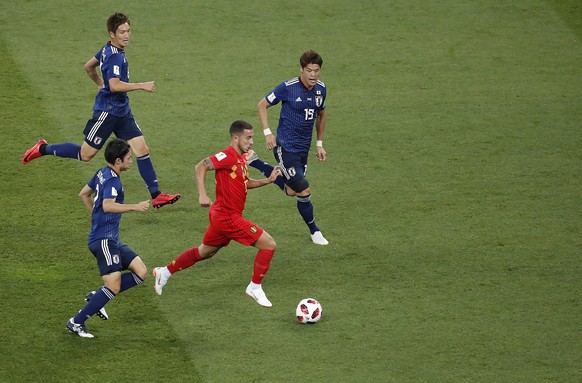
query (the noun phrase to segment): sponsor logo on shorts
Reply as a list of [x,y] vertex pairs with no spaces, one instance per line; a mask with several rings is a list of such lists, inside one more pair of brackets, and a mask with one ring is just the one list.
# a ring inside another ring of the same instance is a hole
[[254,234],[258,232],[258,230],[256,226],[251,226],[250,228],[250,232]]

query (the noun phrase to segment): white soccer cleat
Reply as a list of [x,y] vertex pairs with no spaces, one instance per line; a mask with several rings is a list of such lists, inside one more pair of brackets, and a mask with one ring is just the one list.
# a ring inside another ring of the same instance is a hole
[[70,318],[66,325],[66,328],[73,333],[81,337],[86,338],[95,338],[92,334],[88,332],[84,324],[77,324],[73,322],[73,318]]
[[154,287],[155,287],[156,294],[161,296],[162,295],[162,291],[168,280],[171,275],[167,269],[166,267],[157,267],[159,268],[154,268],[153,273],[155,279],[155,283]]
[[315,232],[316,233],[311,234],[311,238],[313,242],[314,243],[320,245],[328,245],[329,243],[324,237],[320,230]]
[[268,307],[268,308],[272,307],[272,303],[267,299],[266,295],[262,289],[262,288],[259,284],[259,287],[252,287],[250,283],[249,285],[246,289],[246,294],[256,300],[256,302],[260,305],[264,307]]

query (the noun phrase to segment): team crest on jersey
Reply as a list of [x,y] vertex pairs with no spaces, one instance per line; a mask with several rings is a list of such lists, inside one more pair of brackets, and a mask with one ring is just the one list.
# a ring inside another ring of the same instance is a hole
[[254,234],[258,232],[258,230],[256,226],[251,226],[250,228],[250,232]]
[[323,97],[321,96],[316,96],[315,98],[317,108],[318,107],[322,106],[323,101]]

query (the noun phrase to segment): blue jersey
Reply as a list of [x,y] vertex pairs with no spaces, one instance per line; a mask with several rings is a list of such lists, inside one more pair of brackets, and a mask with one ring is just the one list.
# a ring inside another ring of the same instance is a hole
[[88,239],[88,243],[101,239],[107,239],[119,241],[119,226],[122,213],[106,213],[103,209],[103,200],[114,198],[116,202],[122,204],[124,200],[124,191],[118,174],[111,167],[104,167],[96,172],[91,180],[87,184],[94,192],[94,203],[92,213],[92,227]]
[[93,110],[96,111],[104,111],[112,114],[113,116],[122,117],[130,113],[129,98],[126,92],[111,92],[109,85],[110,78],[118,78],[122,81],[128,83],[129,81],[129,68],[125,53],[123,50],[112,45],[109,41],[94,57],[100,61],[100,65],[104,86],[97,94]]
[[326,89],[325,84],[320,81],[310,90],[301,82],[300,78],[296,77],[280,84],[264,98],[271,105],[282,103],[277,134],[277,144],[281,146],[286,150],[290,152],[308,152],[311,144],[314,124],[318,112],[325,109]]

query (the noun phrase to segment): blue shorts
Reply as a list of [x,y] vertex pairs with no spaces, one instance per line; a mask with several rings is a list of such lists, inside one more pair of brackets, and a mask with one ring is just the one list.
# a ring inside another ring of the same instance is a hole
[[133,250],[123,243],[112,240],[105,239],[101,239],[92,242],[88,245],[90,250],[96,258],[99,270],[101,276],[116,272],[126,270],[134,259],[138,256]]
[[286,150],[280,145],[278,145],[273,152],[275,158],[282,173],[286,180],[285,183],[296,192],[300,192],[308,188],[309,184],[305,178],[307,171],[308,152],[290,152]]
[[85,142],[92,147],[96,149],[101,149],[112,133],[115,133],[116,137],[127,141],[133,138],[143,135],[132,114],[128,113],[126,116],[120,117],[114,116],[107,112],[101,111],[94,111],[93,118],[88,121],[84,130]]

